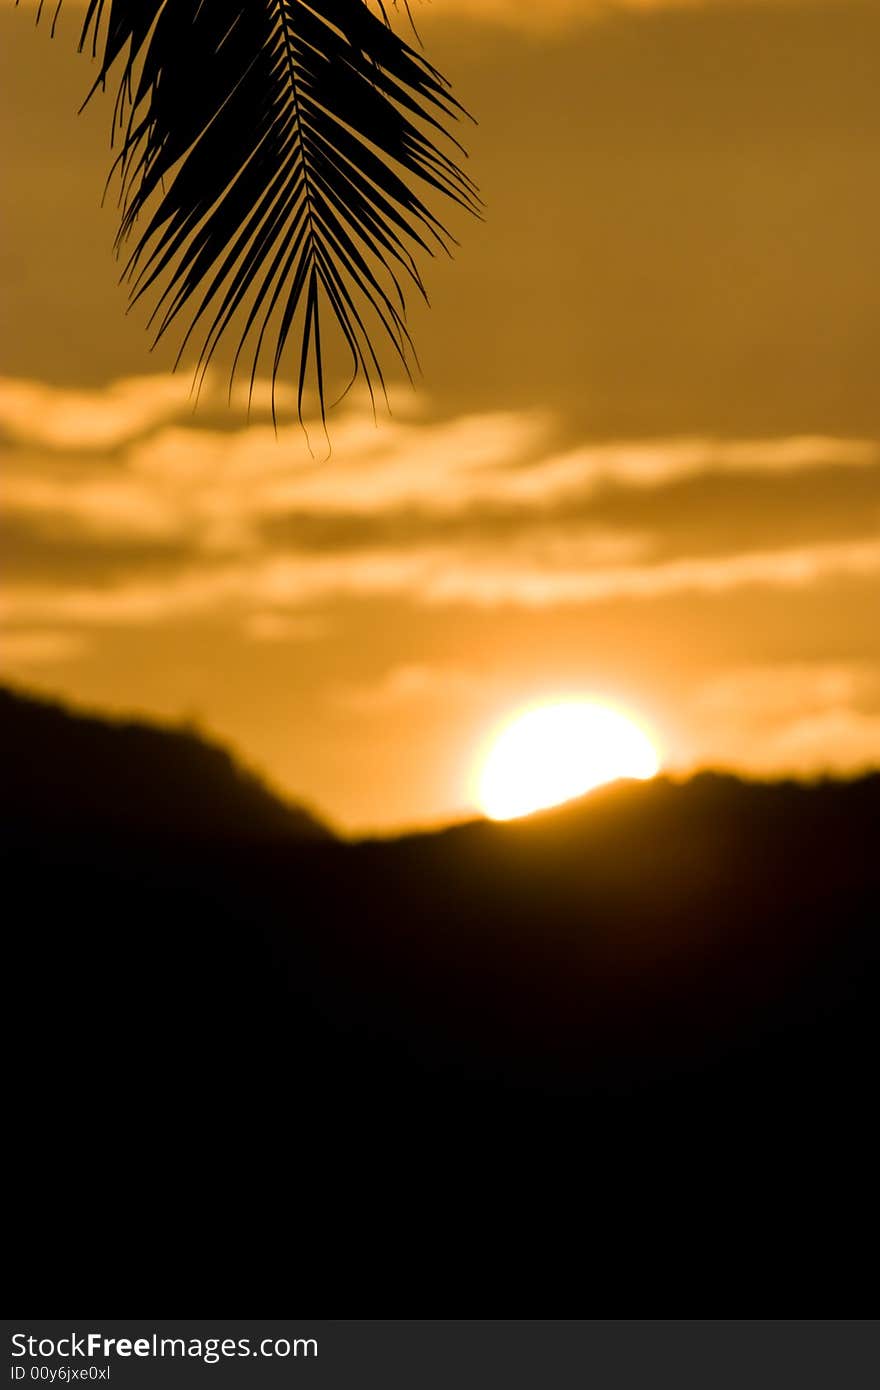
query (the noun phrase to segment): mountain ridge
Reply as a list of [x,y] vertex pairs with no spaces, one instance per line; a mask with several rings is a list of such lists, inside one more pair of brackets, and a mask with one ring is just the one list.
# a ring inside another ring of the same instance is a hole
[[[588,828],[595,832],[615,820],[664,801],[699,803],[707,813],[720,806],[750,808],[787,798],[788,809],[846,788],[862,788],[866,797],[880,787],[880,769],[849,777],[826,774],[808,778],[747,777],[726,769],[710,767],[685,776],[661,773],[647,782],[623,778],[597,787],[583,796],[506,821],[491,820],[474,813],[443,824],[339,836],[323,814],[275,789],[222,741],[188,723],[164,723],[139,715],[111,715],[71,706],[60,699],[0,685],[0,761],[3,767],[3,801],[17,818],[60,831],[68,820],[80,832],[114,828],[119,833],[150,833],[173,837],[264,839],[343,843],[357,847],[408,846],[435,840],[448,845],[476,834],[506,840],[550,838],[561,841]],[[69,809],[58,801],[69,797]]]
[[222,744],[187,726],[162,725],[137,716],[112,718],[71,709],[57,700],[37,697],[0,685],[0,764],[3,768],[3,799],[20,826],[41,824],[60,833],[65,826],[80,833],[92,830],[193,838],[290,838],[306,842],[333,838],[331,830],[306,807],[291,803],[276,793]]

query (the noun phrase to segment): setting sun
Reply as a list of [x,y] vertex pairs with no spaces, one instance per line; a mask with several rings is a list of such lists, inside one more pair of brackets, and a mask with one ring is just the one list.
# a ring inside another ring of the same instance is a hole
[[494,740],[479,776],[478,801],[485,814],[494,820],[507,820],[565,802],[603,784],[621,778],[650,779],[660,767],[658,753],[645,733],[630,719],[606,706],[583,700],[572,699],[535,707],[513,719]]

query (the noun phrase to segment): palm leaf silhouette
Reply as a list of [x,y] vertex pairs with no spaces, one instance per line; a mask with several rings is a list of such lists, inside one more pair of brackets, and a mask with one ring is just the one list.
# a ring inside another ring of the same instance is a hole
[[452,238],[424,199],[437,193],[476,213],[480,204],[475,185],[439,141],[450,140],[449,123],[464,114],[442,75],[392,29],[384,4],[372,10],[366,0],[90,0],[79,43],[98,57],[99,71],[90,95],[118,68],[120,75],[113,117],[121,212],[116,250],[133,245],[124,270],[132,301],[154,296],[151,320],[157,342],[183,316],[187,323],[177,361],[194,332],[202,338],[196,378],[202,379],[219,341],[234,324],[238,335],[232,375],[247,347],[251,357],[250,392],[264,354],[271,363],[273,419],[276,382],[291,335],[299,340],[297,402],[301,421],[307,382],[315,382],[322,421],[326,414],[325,319],[335,323],[351,361],[350,385],[362,376],[374,398],[374,382],[386,388],[375,339],[383,339],[409,374],[415,351],[406,325],[405,285],[426,297],[415,255],[450,249]]

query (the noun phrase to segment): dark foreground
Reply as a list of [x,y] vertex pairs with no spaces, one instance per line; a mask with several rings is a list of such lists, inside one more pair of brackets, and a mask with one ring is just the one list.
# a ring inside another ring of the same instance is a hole
[[186,739],[168,745],[3,695],[4,824],[5,948],[12,1028],[9,1049],[11,1204],[21,1223],[21,1288],[78,1296],[118,1289],[119,1304],[150,1289],[160,1311],[205,1311],[208,1297],[271,1293],[282,1312],[513,1314],[869,1312],[875,1296],[880,881],[880,776],[807,788],[703,775],[686,784],[619,785],[562,810],[505,827],[480,824],[397,842],[346,845]]

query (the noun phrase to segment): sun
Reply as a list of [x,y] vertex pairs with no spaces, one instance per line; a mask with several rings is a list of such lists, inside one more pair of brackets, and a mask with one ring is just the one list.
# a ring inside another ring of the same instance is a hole
[[495,738],[479,772],[477,800],[485,814],[493,820],[508,820],[565,802],[601,785],[620,778],[649,779],[659,771],[660,758],[648,735],[632,720],[608,706],[579,698],[538,705],[514,717]]

